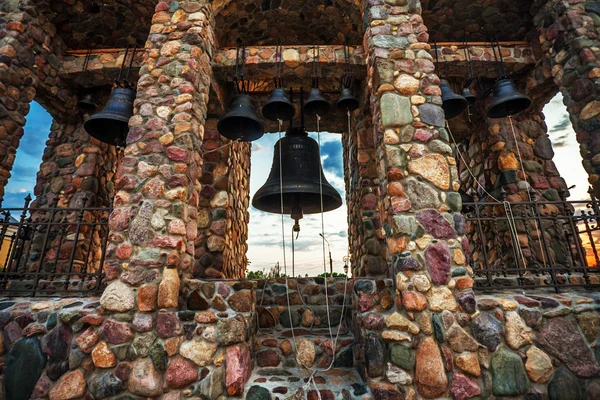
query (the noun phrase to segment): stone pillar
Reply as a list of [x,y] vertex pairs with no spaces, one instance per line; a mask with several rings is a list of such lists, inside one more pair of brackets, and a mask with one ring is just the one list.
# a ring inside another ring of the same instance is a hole
[[362,113],[357,115],[354,131],[352,135],[344,133],[342,137],[345,154],[344,159],[345,165],[346,199],[348,211],[349,235],[349,245],[353,269],[353,276],[358,277],[368,276],[372,277],[381,276],[388,276],[388,269],[383,252],[385,247],[383,241],[381,218],[378,208],[379,187],[377,181],[376,139],[373,128],[369,126],[366,118]]
[[[554,155],[541,109],[544,101],[535,101],[531,107],[512,118],[512,127],[509,118],[497,119],[487,119],[486,123],[475,122],[473,133],[458,146],[469,168],[479,183],[478,185],[461,159],[459,167],[462,189],[479,201],[490,202],[506,200],[512,204],[512,213],[518,217],[524,212],[532,218],[526,223],[517,220],[518,239],[528,266],[532,268],[547,261],[542,246],[542,242],[538,235],[540,228],[533,219],[536,212],[543,213],[560,212],[556,206],[542,203],[545,201],[561,201],[560,193],[566,191],[566,183],[560,176],[552,159]],[[515,244],[506,221],[493,218],[482,222],[469,222],[467,230],[470,241],[474,269],[484,269],[486,263],[495,269],[523,267],[521,260],[516,260]],[[551,252],[564,252],[558,239],[564,229],[556,229],[551,220],[545,220],[544,225],[546,233],[546,242],[551,244]],[[503,206],[479,208],[479,214],[504,218],[506,213]],[[541,203],[536,209],[519,203],[530,202],[530,196],[532,201]],[[485,115],[486,104],[478,105],[479,115]],[[477,224],[481,225],[483,236],[481,236]],[[465,210],[474,216],[474,209]],[[480,185],[494,197],[487,195]]]
[[202,160],[199,150],[202,144],[211,73],[210,67],[213,39],[211,10],[203,1],[159,2],[156,7],[137,86],[134,114],[130,121],[130,130],[115,186],[114,210],[108,223],[111,233],[105,269],[110,282],[102,297],[101,304],[107,310],[120,312],[136,309],[144,311],[177,307],[181,275],[191,275],[197,226],[198,188],[196,184]]
[[195,256],[194,277],[226,278],[242,278],[245,272],[249,213],[248,215],[249,199],[250,155],[251,143],[232,143],[218,133],[216,127],[217,119],[210,119],[206,121],[204,137],[202,173],[199,178],[201,188],[199,199],[198,222],[198,235],[195,241]]
[[600,195],[600,90],[595,82],[600,76],[600,39],[596,28],[600,25],[600,9],[597,2],[574,0],[563,1],[553,0],[545,3],[535,15],[534,24],[540,27],[539,37],[541,46],[546,56],[541,67],[544,78],[552,77],[562,93],[580,146],[584,167],[589,175],[589,181],[593,186],[596,196]]
[[38,1],[25,0],[23,1],[3,2],[0,6],[0,199],[4,193],[4,188],[8,181],[25,123],[25,117],[29,111],[29,103],[35,98],[58,119],[67,120],[78,112],[74,108],[76,99],[58,77],[57,70],[64,45],[56,33],[56,29],[39,10],[44,4]]
[[[361,340],[358,363],[364,363],[366,375],[375,399],[435,398],[446,395],[450,379],[445,368],[452,369],[452,352],[476,351],[478,347],[474,340],[456,321],[469,318],[475,311],[475,299],[471,289],[473,281],[465,264],[465,250],[469,249],[464,234],[464,218],[458,213],[461,209],[458,176],[441,106],[439,82],[429,50],[427,29],[423,23],[419,1],[409,1],[397,6],[374,0],[367,9],[368,28],[365,37],[369,73],[367,85],[371,88],[370,104],[376,143],[379,188],[378,205],[382,220],[381,234],[385,237],[385,254],[389,276],[393,276],[395,284],[389,285],[386,280],[370,281],[358,278],[355,284],[357,315]],[[449,385],[452,395],[466,384],[481,392],[476,381],[460,374],[461,380]],[[395,287],[395,300],[386,294],[388,286]],[[464,347],[456,343],[457,336],[470,344]],[[446,335],[450,341],[450,347],[443,343]]]

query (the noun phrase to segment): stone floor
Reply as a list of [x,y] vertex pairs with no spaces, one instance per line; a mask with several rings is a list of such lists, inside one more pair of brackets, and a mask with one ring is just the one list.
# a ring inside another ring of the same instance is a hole
[[[317,389],[321,392],[321,400],[368,400],[372,399],[371,392],[357,372],[355,368],[333,368],[327,371],[315,373],[314,378],[316,386],[312,383],[306,388],[311,373],[308,369],[295,367],[296,368],[255,368],[246,386],[245,395],[245,400],[260,400],[264,399],[285,400],[318,400]],[[266,393],[270,393],[271,397],[266,397]]]
[[[336,342],[337,327],[332,328],[332,337],[328,329],[320,328],[295,328],[292,335],[292,329],[280,329],[269,332],[263,331],[255,337],[255,365],[251,376],[246,385],[244,398],[248,400],[305,400],[319,400],[317,389],[320,393],[322,400],[347,400],[352,399],[363,400],[372,399],[371,393],[353,365],[353,354],[354,338],[343,324]],[[314,384],[309,378],[314,370]],[[304,365],[310,365],[311,369],[301,367],[300,362]]]

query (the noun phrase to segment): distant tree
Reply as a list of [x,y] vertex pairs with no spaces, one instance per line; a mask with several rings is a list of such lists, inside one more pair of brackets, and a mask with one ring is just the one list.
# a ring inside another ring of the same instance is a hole
[[328,277],[333,276],[334,278],[337,277],[346,277],[346,274],[343,273],[333,272],[333,275],[332,275],[329,273],[323,273],[318,275],[318,277]]
[[246,279],[255,279],[259,280],[276,278],[280,278],[287,277],[287,275],[282,273],[281,274],[279,262],[275,266],[270,269],[266,274],[264,269],[259,271],[246,271]]

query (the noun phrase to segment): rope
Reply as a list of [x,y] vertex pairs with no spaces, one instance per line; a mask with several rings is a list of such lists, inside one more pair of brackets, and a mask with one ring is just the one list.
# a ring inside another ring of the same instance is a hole
[[[518,144],[516,133],[513,124],[511,116],[508,116],[508,120],[509,120],[512,132],[513,137],[515,141],[515,145],[517,149],[517,153],[519,160],[520,166],[526,183],[528,181],[526,171],[525,173],[523,162]],[[543,263],[545,268],[547,267],[545,254],[542,245],[542,240],[539,227],[537,220],[534,220],[539,245],[540,249],[540,253],[542,256]],[[533,203],[530,192],[531,191],[527,190],[527,195],[530,202]],[[537,212],[537,205],[533,204],[536,209]],[[531,186],[532,190],[534,188]]]
[[214,149],[208,151],[204,151],[203,153],[204,155],[221,150],[222,149],[232,145],[232,144],[240,142],[240,138],[239,138],[234,141],[230,141],[230,142],[224,145]]
[[525,258],[518,239],[518,232],[512,209],[512,204],[505,200],[502,201],[496,198],[490,193],[483,186],[475,176],[469,167],[455,140],[447,121],[446,122],[446,127],[454,145],[457,153],[465,166],[469,174],[485,194],[498,203],[502,203],[505,209],[510,232],[513,239],[513,244],[519,255],[515,254],[515,257],[520,257],[523,263],[523,266],[526,267]]

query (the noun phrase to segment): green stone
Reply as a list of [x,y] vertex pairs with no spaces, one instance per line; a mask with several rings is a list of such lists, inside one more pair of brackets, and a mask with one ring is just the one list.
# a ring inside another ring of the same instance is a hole
[[516,396],[521,395],[527,392],[529,388],[529,382],[522,360],[517,354],[505,349],[500,349],[493,357],[491,361],[491,369],[493,381],[492,388],[493,394],[497,396]]
[[[462,200],[460,194],[456,192],[450,192],[448,193],[447,194],[446,203],[451,210],[455,212],[457,212],[461,211],[462,207]],[[451,224],[453,224],[453,221],[451,221]]]
[[582,400],[583,398],[581,391],[581,388],[576,377],[569,371],[565,368],[561,366],[555,373],[548,386],[548,394],[550,400]]
[[271,394],[269,390],[263,387],[256,385],[252,386],[251,386],[246,395],[245,399],[248,400],[271,400],[272,398]]
[[62,157],[56,160],[57,165],[61,168],[62,168],[72,163],[72,158]]
[[380,253],[381,247],[379,243],[379,240],[375,238],[371,238],[365,241],[365,248],[368,254],[378,255]]
[[392,93],[386,92],[381,98],[380,107],[381,105],[381,116],[383,128],[402,126],[410,124],[413,120],[410,101],[407,97],[400,96]]
[[157,342],[150,348],[149,355],[155,368],[159,371],[166,371],[167,365],[167,354],[164,347],[162,343]]
[[454,277],[464,276],[467,274],[466,269],[462,267],[457,267],[459,268],[454,268],[451,273],[451,276]]
[[405,346],[398,344],[392,346],[390,350],[390,360],[396,365],[406,370],[411,371],[415,368],[415,360],[416,354],[415,350]]
[[141,261],[151,261],[155,260],[160,259],[160,249],[154,248],[149,248],[151,249],[145,248],[147,249],[141,249],[138,254],[136,258],[140,260]]
[[384,35],[377,35],[372,38],[372,44],[376,47],[391,49],[407,49],[409,45],[408,38],[400,36]]
[[587,36],[581,36],[576,38],[575,38],[572,43],[574,48],[580,50],[584,48],[592,47],[594,44],[594,42],[586,37]]
[[54,328],[57,324],[58,319],[57,317],[57,313],[53,312],[54,313],[50,314],[47,320],[46,325],[46,329],[49,331]]
[[539,163],[533,160],[524,160],[523,162],[523,166],[526,172],[534,172],[541,173],[543,170],[543,166]]
[[407,165],[407,154],[398,147],[394,146],[386,146],[387,163],[389,167],[394,167],[404,169]]
[[444,128],[440,128],[438,129],[439,137],[440,139],[446,142],[449,142],[449,135],[446,129]]
[[441,319],[439,315],[440,314],[434,313],[432,317],[432,322],[434,330],[434,335],[437,341],[441,343],[444,342],[444,332]]
[[411,236],[415,234],[417,229],[417,225],[415,217],[409,216],[394,216],[393,218],[394,230],[394,234],[407,235]]

